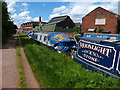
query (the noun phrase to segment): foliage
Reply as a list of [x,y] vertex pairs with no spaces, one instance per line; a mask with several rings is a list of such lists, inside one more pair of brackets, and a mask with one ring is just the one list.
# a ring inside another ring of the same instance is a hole
[[9,16],[9,12],[7,10],[7,6],[6,2],[1,2],[0,0],[0,3],[2,3],[2,39],[3,45],[5,43],[10,36],[16,32],[17,27],[13,22],[13,20],[12,22]]
[[76,33],[80,33],[82,31],[80,23],[75,23],[75,26],[73,27]]
[[73,29],[74,29],[76,33],[80,33],[81,32],[81,28],[77,27],[73,27]]
[[101,27],[98,31],[98,33],[100,33],[105,30],[102,28]]
[[71,57],[66,55],[65,53],[61,54],[57,53],[52,49],[48,48],[45,46],[36,44],[33,40],[31,40],[26,37],[21,37],[22,41],[22,44],[24,48],[27,58],[32,69],[36,78],[38,81],[41,88],[120,88],[120,80],[119,80],[115,78],[109,77],[107,78],[106,76],[99,73],[93,72],[89,70],[85,69],[78,63],[74,61],[73,61]]

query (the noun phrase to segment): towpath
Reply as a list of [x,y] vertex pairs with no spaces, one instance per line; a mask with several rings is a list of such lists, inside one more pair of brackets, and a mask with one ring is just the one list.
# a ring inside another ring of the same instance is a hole
[[[19,88],[19,79],[18,77],[19,73],[18,75],[17,63],[16,48],[16,42],[17,40],[15,34],[14,36],[10,38],[6,44],[4,45],[2,49],[0,49],[0,58],[2,58],[1,63],[0,61],[0,65],[2,65],[2,70],[0,70],[0,72],[2,72],[2,74],[0,74],[1,77],[2,75],[2,78],[0,78],[0,87],[5,88]],[[21,46],[20,49],[20,51],[23,65],[24,69],[25,76],[25,80],[27,85],[27,88],[39,88],[39,86],[36,80],[29,64],[27,60],[26,56],[24,52],[24,50]]]
[[18,88],[18,75],[17,64],[16,49],[15,50],[16,43],[15,36],[11,37],[8,41],[3,47],[1,50],[2,50],[2,88]]

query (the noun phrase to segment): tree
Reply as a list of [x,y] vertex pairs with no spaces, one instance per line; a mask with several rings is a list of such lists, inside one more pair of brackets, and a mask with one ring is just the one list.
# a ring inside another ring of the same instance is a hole
[[74,29],[76,33],[80,33],[81,31],[81,27],[80,23],[75,23],[75,25]]
[[17,28],[17,27],[10,18],[9,13],[7,9],[7,5],[6,2],[2,1],[0,1],[1,4],[2,2],[2,43],[4,44],[10,36],[14,34]]

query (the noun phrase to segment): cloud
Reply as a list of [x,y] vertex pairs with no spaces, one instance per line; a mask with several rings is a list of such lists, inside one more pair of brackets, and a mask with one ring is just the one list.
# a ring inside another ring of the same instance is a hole
[[10,2],[9,2],[7,6],[8,8],[8,12],[12,13],[11,14],[15,12],[16,11],[14,7],[16,6],[16,2],[14,1]]
[[18,15],[16,13],[12,15],[11,18],[13,19],[17,19],[18,17]]
[[[20,0],[5,0],[7,1],[7,5],[8,9],[11,14],[10,15],[11,18],[18,27],[20,27],[21,24],[27,22],[33,21],[37,21],[38,22],[39,21],[39,17],[31,17],[30,14],[31,13],[28,9],[28,4],[27,3],[23,3],[19,4],[19,5],[15,3]],[[20,9],[21,7],[19,14],[18,12],[14,12],[16,11],[16,7],[18,7],[19,6]],[[43,20],[41,17],[42,21],[46,21],[48,20]],[[44,5],[45,7],[45,4]]]
[[26,16],[31,12],[29,11],[24,11],[19,14],[19,16],[23,17],[21,16]]
[[27,7],[29,5],[27,3],[23,3],[20,5]]
[[46,5],[47,4],[43,4],[41,5],[45,7]]
[[66,6],[60,6],[62,7],[55,8],[53,9],[53,13],[62,12],[65,10],[66,10]]
[[118,2],[120,0],[61,0],[61,2],[93,2],[91,3],[98,2]]
[[39,17],[35,17],[34,19],[33,17],[33,21],[39,21]]
[[[11,17],[14,21],[15,25],[16,24],[19,28],[21,24],[27,22],[33,21],[38,22],[39,21],[39,17],[35,17],[33,18],[29,15],[30,13],[30,11],[26,11],[22,12],[18,14],[14,13]],[[41,20],[45,22],[47,21],[48,22],[47,20],[43,20],[41,17]]]
[[21,0],[19,0],[4,0],[7,2],[17,2]]
[[[90,12],[99,6],[100,6],[108,10],[112,11],[116,13],[118,13],[118,7],[117,6],[118,2],[73,2],[69,3],[69,5],[63,6],[58,7],[53,9],[53,11],[49,17],[49,19],[50,19],[57,16],[65,15],[69,15],[72,19],[74,22],[82,22],[82,17],[83,17]],[[75,0],[70,0],[73,1]],[[96,0],[92,0],[94,1]]]
[[60,13],[54,13],[56,14],[52,14],[49,16],[49,20],[50,19],[54,17],[61,16]]

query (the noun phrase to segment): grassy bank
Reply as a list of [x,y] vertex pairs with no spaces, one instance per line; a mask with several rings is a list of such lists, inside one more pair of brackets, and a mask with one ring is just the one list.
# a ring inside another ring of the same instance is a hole
[[19,74],[19,88],[26,88],[26,84],[25,79],[24,70],[21,57],[20,48],[18,40],[16,44],[16,48],[17,60],[17,66]]
[[107,78],[103,75],[99,73],[93,72],[92,72],[89,70],[84,69],[80,64],[72,60],[72,58],[63,53],[64,54],[60,54],[53,50],[46,47],[42,45],[37,45],[34,41],[29,39],[26,37],[21,37],[22,43],[23,46],[28,60],[31,67],[37,80],[38,80],[39,84],[42,88],[120,88],[120,80],[117,80],[119,79],[109,77]]

